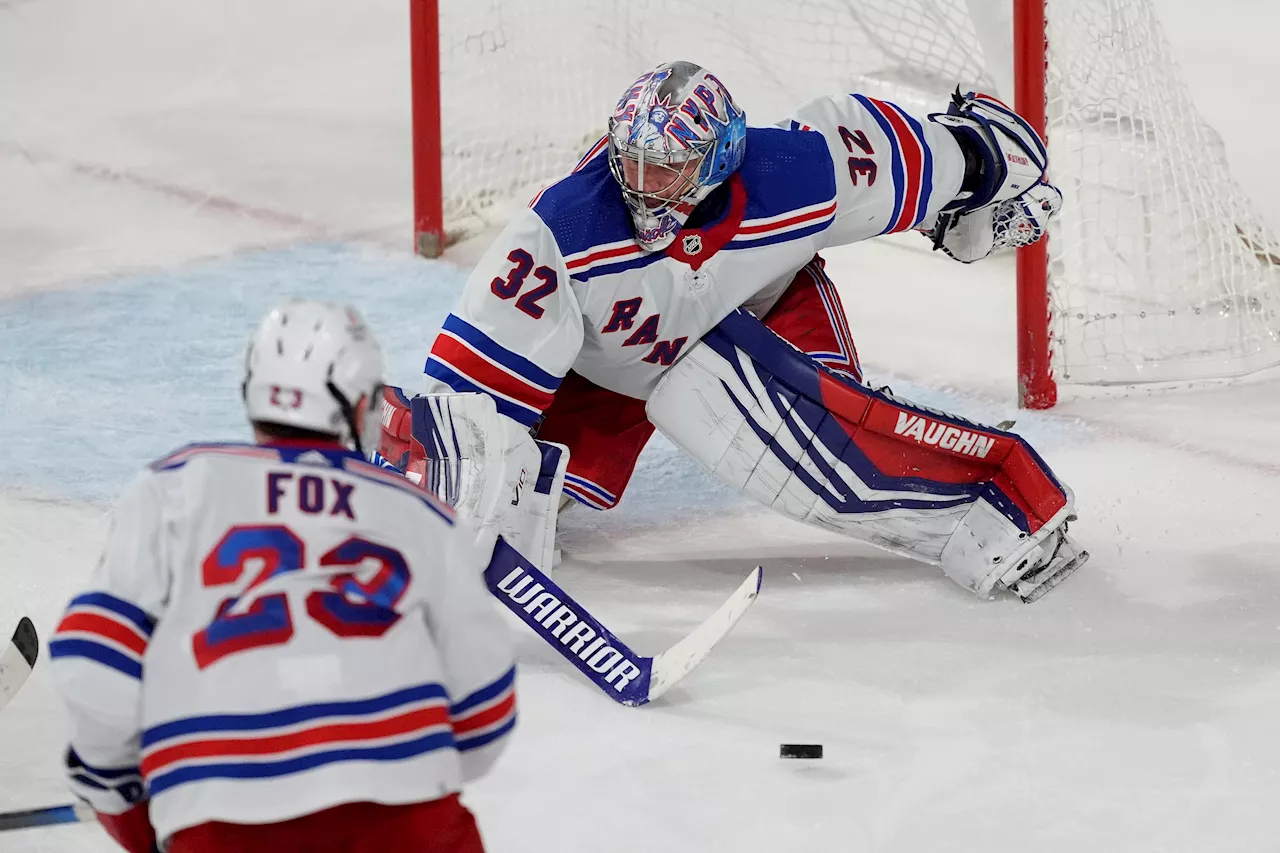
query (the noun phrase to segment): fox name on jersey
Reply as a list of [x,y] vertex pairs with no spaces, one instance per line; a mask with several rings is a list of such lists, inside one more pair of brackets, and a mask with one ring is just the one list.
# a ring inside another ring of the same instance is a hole
[[356,488],[355,484],[308,474],[299,476],[287,471],[272,471],[267,476],[267,514],[272,515],[279,513],[282,499],[296,502],[297,509],[304,514],[342,515],[354,522],[356,518],[352,505],[352,498]]

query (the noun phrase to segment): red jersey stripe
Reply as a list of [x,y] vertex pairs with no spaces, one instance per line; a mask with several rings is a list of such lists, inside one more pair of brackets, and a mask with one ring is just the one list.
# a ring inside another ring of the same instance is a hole
[[898,217],[887,233],[899,232],[910,228],[915,224],[914,219],[923,188],[924,151],[921,143],[898,111],[890,104],[874,99],[869,99],[877,106],[893,128],[903,160],[904,183],[903,194],[903,205]]
[[81,632],[96,635],[113,641],[139,655],[144,653],[148,644],[147,638],[137,633],[136,629],[109,617],[97,613],[80,611],[69,613],[57,626],[57,633],[72,632]]
[[487,360],[463,342],[447,334],[439,334],[432,347],[431,355],[446,363],[468,378],[539,412],[544,411],[551,403],[553,394],[536,386],[519,376],[509,372]]
[[179,744],[150,753],[143,758],[140,768],[144,776],[150,776],[178,762],[204,758],[232,758],[273,755],[311,747],[381,739],[414,733],[424,729],[449,723],[448,707],[440,704],[415,710],[382,720],[331,724],[279,735],[260,737],[198,740]]
[[566,261],[566,268],[570,270],[577,270],[603,260],[614,259],[625,255],[638,254],[642,251],[639,246],[632,244],[601,250],[589,254],[583,257]]
[[748,225],[739,229],[738,235],[755,235],[780,230],[800,224],[828,217],[834,214],[837,202],[833,201],[823,208],[806,213],[797,215],[780,221],[756,225]]
[[494,705],[467,716],[453,720],[453,729],[456,734],[463,734],[495,724],[510,716],[515,710],[515,694],[509,691],[501,701]]

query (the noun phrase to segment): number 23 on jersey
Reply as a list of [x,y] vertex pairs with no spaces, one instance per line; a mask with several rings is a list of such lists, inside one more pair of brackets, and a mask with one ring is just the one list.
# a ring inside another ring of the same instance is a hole
[[[325,573],[316,580],[326,588],[311,590],[305,597],[306,614],[340,638],[382,636],[400,617],[395,608],[408,586],[411,571],[400,551],[353,536],[320,556],[317,567],[308,567],[305,542],[291,529],[280,525],[242,525],[228,529],[200,566],[203,585],[209,588],[237,584],[252,563],[260,565],[256,575],[240,595],[223,599],[212,622],[193,636],[193,651],[201,670],[229,655],[286,643],[293,637],[294,625],[288,595],[283,592],[260,594],[254,591],[272,579],[289,573],[320,570]],[[333,573],[335,567],[357,568],[372,565],[377,570],[363,583],[353,571]]]

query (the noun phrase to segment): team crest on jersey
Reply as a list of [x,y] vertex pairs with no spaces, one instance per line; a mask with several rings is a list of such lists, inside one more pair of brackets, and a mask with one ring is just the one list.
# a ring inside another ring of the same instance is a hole
[[682,245],[685,254],[692,256],[698,255],[702,251],[703,245],[701,235],[695,234],[687,235],[682,238]]
[[656,242],[666,235],[674,232],[681,227],[681,223],[674,218],[669,212],[664,212],[653,227],[637,229],[637,238],[642,244]]

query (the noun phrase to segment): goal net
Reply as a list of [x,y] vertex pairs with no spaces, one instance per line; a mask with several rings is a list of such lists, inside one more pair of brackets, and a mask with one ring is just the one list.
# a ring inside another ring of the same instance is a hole
[[[442,163],[445,228],[454,235],[474,229],[512,202],[522,203],[539,186],[564,173],[600,134],[615,99],[638,74],[661,61],[686,58],[710,68],[731,88],[752,124],[772,123],[815,94],[860,91],[897,101],[920,114],[941,110],[953,88],[982,90],[1015,100],[1011,0],[678,0],[543,0],[539,2],[439,0]],[[1048,332],[1056,381],[1070,383],[1124,383],[1233,376],[1280,363],[1280,323],[1276,316],[1280,246],[1229,172],[1222,142],[1197,112],[1149,0],[1045,0],[1047,55],[1045,94],[1051,180],[1062,188],[1066,204],[1050,235]]]

